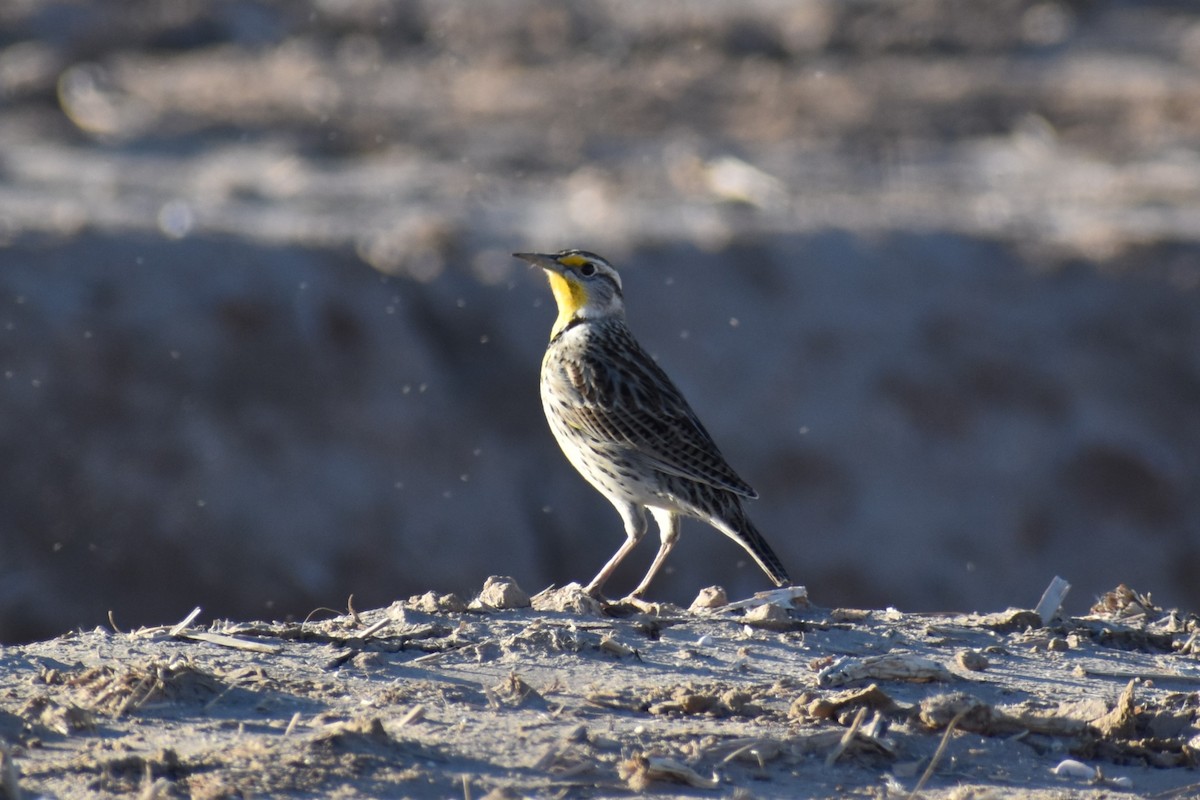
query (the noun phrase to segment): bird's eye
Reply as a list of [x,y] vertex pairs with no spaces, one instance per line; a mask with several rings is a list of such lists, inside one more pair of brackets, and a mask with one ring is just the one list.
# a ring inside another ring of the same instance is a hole
[[590,263],[584,263],[580,268],[580,272],[583,276],[588,277],[595,275],[596,270],[595,266]]

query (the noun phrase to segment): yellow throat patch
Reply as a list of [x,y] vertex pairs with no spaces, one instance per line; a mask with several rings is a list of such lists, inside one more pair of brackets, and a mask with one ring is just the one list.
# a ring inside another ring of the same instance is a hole
[[587,303],[587,292],[578,281],[568,279],[559,273],[548,270],[546,272],[559,312],[551,332],[552,337],[561,331],[571,320],[576,312]]

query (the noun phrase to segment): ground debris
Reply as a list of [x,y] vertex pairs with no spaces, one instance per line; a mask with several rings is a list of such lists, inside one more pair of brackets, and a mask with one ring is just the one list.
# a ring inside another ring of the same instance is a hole
[[521,589],[513,578],[501,576],[489,576],[485,581],[483,588],[471,607],[483,610],[498,610],[527,608],[531,606],[531,601],[529,595]]
[[[825,611],[784,611],[809,624],[802,636],[746,626],[743,610],[618,617],[575,611],[509,609],[500,614],[437,610],[430,604],[404,603],[303,624],[259,623],[222,627],[274,638],[282,653],[224,649],[171,637],[95,632],[1,653],[0,689],[19,701],[1,733],[13,746],[23,783],[40,791],[67,783],[39,784],[42,775],[75,775],[85,762],[96,791],[125,794],[158,784],[159,796],[329,796],[337,793],[431,798],[506,788],[520,796],[629,791],[639,786],[662,794],[746,788],[745,779],[772,783],[764,795],[786,796],[799,775],[815,796],[838,796],[842,785],[866,788],[856,773],[891,769],[897,781],[923,779],[938,798],[954,783],[986,789],[993,774],[1078,782],[1081,799],[1123,788],[1118,766],[1186,768],[1198,765],[1200,694],[1166,689],[1165,677],[1192,675],[1191,659],[1178,653],[1104,648],[1083,632],[1086,627],[1135,628],[1132,622],[1068,619],[1052,628],[998,634],[963,615],[876,613],[834,615]],[[1051,773],[1067,755],[1096,769],[1094,781]],[[972,677],[958,655],[985,654],[992,665]],[[949,666],[971,693],[941,691],[927,682],[950,678]],[[1172,785],[1156,774],[1137,778],[1139,790],[1151,794]],[[153,765],[150,753],[175,748],[179,766]],[[1146,624],[1174,628],[1187,637],[1189,618],[1175,616]],[[1055,637],[1072,643],[1061,653],[1028,645]],[[1145,680],[1112,682],[1119,673],[1152,676]],[[345,668],[322,671],[332,654]]]
[[1149,617],[1162,612],[1160,608],[1153,604],[1149,594],[1141,594],[1122,583],[1099,598],[1091,608],[1092,613],[1097,614],[1107,615],[1117,619],[1135,617]]
[[1134,706],[1134,689],[1136,684],[1136,680],[1130,680],[1117,702],[1116,706],[1108,713],[1092,721],[1093,727],[1103,736],[1113,738],[1117,737],[1126,738],[1133,734],[1136,727],[1136,710]]
[[671,602],[665,601],[649,601],[634,597],[626,597],[613,602],[603,603],[603,612],[606,617],[620,618],[639,617],[644,620],[649,620],[674,622],[684,618],[685,610]]
[[[940,730],[953,723],[963,730],[988,736],[1007,736],[1023,733],[1038,734],[1067,740],[1070,753],[1078,757],[1104,760],[1119,764],[1144,764],[1157,767],[1179,767],[1200,765],[1200,736],[1191,725],[1194,718],[1170,712],[1156,713],[1134,704],[1135,681],[1130,681],[1113,709],[1095,716],[1104,706],[1088,701],[1060,704],[1056,710],[997,708],[978,698],[959,692],[935,696],[921,702],[917,716],[921,723],[933,730]],[[1178,735],[1162,736],[1153,734],[1156,724],[1159,730]]]
[[622,691],[610,691],[590,691],[583,696],[585,702],[598,707],[616,710],[635,712],[644,712],[648,710],[651,701],[628,690]]
[[1116,649],[1161,653],[1173,652],[1182,649],[1181,634],[1149,626],[1139,626],[1135,627],[1118,622],[1101,619],[1085,618],[1076,621],[1071,629],[1077,640],[1089,639],[1099,645]]
[[1200,766],[1200,733],[1197,729],[1196,701],[1193,695],[1180,702],[1178,693],[1156,701],[1137,703],[1135,693],[1139,681],[1130,680],[1111,710],[1090,721],[1090,730],[1096,735],[1072,751],[1077,755],[1100,758],[1118,763],[1143,763],[1158,767]]
[[774,603],[767,603],[750,609],[743,616],[742,621],[747,625],[755,628],[772,631],[785,631],[800,630],[805,627],[805,623],[792,617],[786,609]]
[[850,708],[865,707],[886,713],[894,713],[902,710],[901,706],[874,683],[864,688],[844,691],[827,697],[816,697],[810,692],[803,693],[793,702],[788,715],[794,718],[803,718],[830,719]]
[[953,721],[957,720],[956,725],[959,729],[986,735],[1001,735],[1019,732],[1023,727],[1018,721],[999,711],[987,702],[964,692],[953,692],[929,697],[920,703],[918,710],[918,719],[931,730],[943,730]]
[[805,586],[789,586],[755,593],[752,597],[738,601],[730,602],[721,607],[721,611],[733,611],[749,609],[764,605],[774,605],[784,609],[801,609],[809,606],[807,590]]
[[958,665],[964,669],[970,671],[981,671],[988,668],[989,662],[986,656],[978,650],[967,649],[959,651],[955,656],[955,660]]
[[787,748],[781,740],[769,737],[742,737],[715,743],[703,747],[701,753],[704,758],[718,758],[724,763],[735,761],[743,761],[756,764],[760,767],[782,755]]
[[469,605],[460,597],[454,593],[439,594],[429,590],[423,594],[411,596],[407,602],[407,606],[415,610],[430,614],[441,613],[461,613],[467,611]]
[[1100,767],[1092,767],[1074,759],[1064,759],[1050,771],[1056,776],[1080,781],[1099,786],[1109,786],[1116,789],[1129,790],[1133,788],[1133,780],[1125,776],[1109,778],[1105,775]]
[[1034,611],[1044,625],[1048,625],[1058,618],[1063,603],[1071,587],[1069,583],[1059,576],[1055,576],[1045,590]]
[[550,587],[538,593],[531,598],[531,604],[534,610],[556,612],[585,616],[603,616],[603,607],[600,602],[585,592],[579,583],[573,582],[558,588]]
[[[1088,721],[1070,710],[1061,707],[1049,709],[1022,707],[1018,706],[995,709],[996,717],[1006,722],[1011,722],[1029,732],[1055,737],[1076,737],[1086,734],[1088,730]],[[1007,731],[1002,724],[996,730]]]
[[1165,740],[1146,737],[1141,738],[1102,740],[1074,749],[1072,753],[1081,757],[1093,758],[1118,764],[1145,765],[1160,768],[1194,768],[1200,765],[1200,743],[1195,740],[1169,739]]
[[695,612],[711,610],[727,605],[729,601],[728,596],[724,588],[720,586],[710,586],[700,590],[700,591],[689,607],[688,611]]
[[145,752],[133,752],[102,757],[93,769],[98,775],[97,779],[90,784],[89,788],[118,794],[130,791],[140,784],[144,793],[147,786],[155,784],[155,777],[177,776],[187,770],[174,748],[163,748],[155,751]]
[[544,703],[544,699],[541,694],[526,682],[515,672],[511,672],[504,680],[485,690],[485,694],[493,704],[519,707],[531,702]]
[[796,734],[786,742],[788,750],[796,755],[824,755],[827,759],[835,755],[838,762],[856,761],[871,763],[895,760],[895,751],[891,746],[867,732],[861,726],[848,737],[851,729],[838,726],[827,726],[815,731],[804,731]]
[[1090,781],[1095,779],[1096,775],[1096,769],[1073,759],[1065,759],[1057,765],[1051,770],[1054,774],[1063,777],[1068,777],[1086,780]]
[[1048,709],[1013,707],[998,708],[963,691],[929,697],[920,704],[917,716],[922,723],[933,730],[943,730],[954,718],[959,718],[957,728],[988,736],[1005,736],[1022,732],[1034,733],[1055,737],[1078,737],[1089,733],[1088,721],[1080,718],[1069,709]]
[[34,731],[41,729],[63,735],[84,731],[89,731],[95,728],[95,716],[91,711],[69,702],[61,704],[48,695],[43,694],[33,698],[21,708],[17,715]]
[[669,758],[636,753],[618,765],[618,775],[635,792],[645,792],[655,781],[665,781],[684,784],[695,788],[716,789],[721,783],[716,777],[706,778],[688,766]]
[[865,680],[924,682],[949,682],[957,679],[945,666],[930,658],[913,653],[890,653],[885,655],[841,659],[821,670],[817,678],[818,685],[825,687],[834,687]]
[[742,716],[756,716],[762,713],[763,709],[752,701],[752,695],[748,692],[732,689],[717,692],[700,690],[691,686],[681,686],[672,690],[670,699],[650,703],[647,709],[651,715],[681,714],[688,715],[702,714],[713,717]]
[[221,680],[184,659],[166,661],[152,658],[141,662],[124,665],[110,664],[89,668],[68,678],[65,684],[80,707],[91,712],[119,717],[126,713],[139,710],[154,702],[208,701],[226,688]]
[[498,647],[504,654],[514,657],[536,653],[576,653],[586,649],[601,649],[602,638],[599,634],[573,626],[557,624],[538,619],[514,633],[499,640]]
[[395,742],[385,729],[380,717],[370,716],[345,721],[331,722],[312,734],[310,741],[314,746],[334,747],[352,751],[376,751],[382,748],[390,748]]
[[601,637],[598,647],[601,651],[621,658],[629,656],[636,656],[638,651],[634,648],[620,641],[610,633]]
[[1010,608],[1006,611],[984,615],[973,620],[976,625],[1001,633],[1021,632],[1030,629],[1037,629],[1042,627],[1042,619],[1036,612],[1031,610]]

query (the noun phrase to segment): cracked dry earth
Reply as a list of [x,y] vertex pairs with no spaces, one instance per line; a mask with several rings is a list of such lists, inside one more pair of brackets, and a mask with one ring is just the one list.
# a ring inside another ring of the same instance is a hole
[[991,614],[924,614],[808,607],[800,590],[781,590],[732,605],[710,590],[689,610],[663,605],[601,607],[573,585],[528,598],[510,579],[491,579],[473,602],[431,593],[382,609],[299,623],[183,623],[125,633],[97,630],[0,650],[0,797],[491,797],[610,797],[637,794],[680,797],[988,797],[1186,797],[1200,793],[1197,646],[1200,618],[1156,608],[1148,598],[1121,587],[1100,600],[1090,616],[1043,624],[1036,612],[1015,610]]

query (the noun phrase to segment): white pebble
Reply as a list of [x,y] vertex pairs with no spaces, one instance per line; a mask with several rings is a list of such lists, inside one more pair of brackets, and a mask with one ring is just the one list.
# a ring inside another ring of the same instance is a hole
[[1051,770],[1055,775],[1086,780],[1094,780],[1097,774],[1095,769],[1086,765],[1079,761],[1071,759],[1065,759]]

